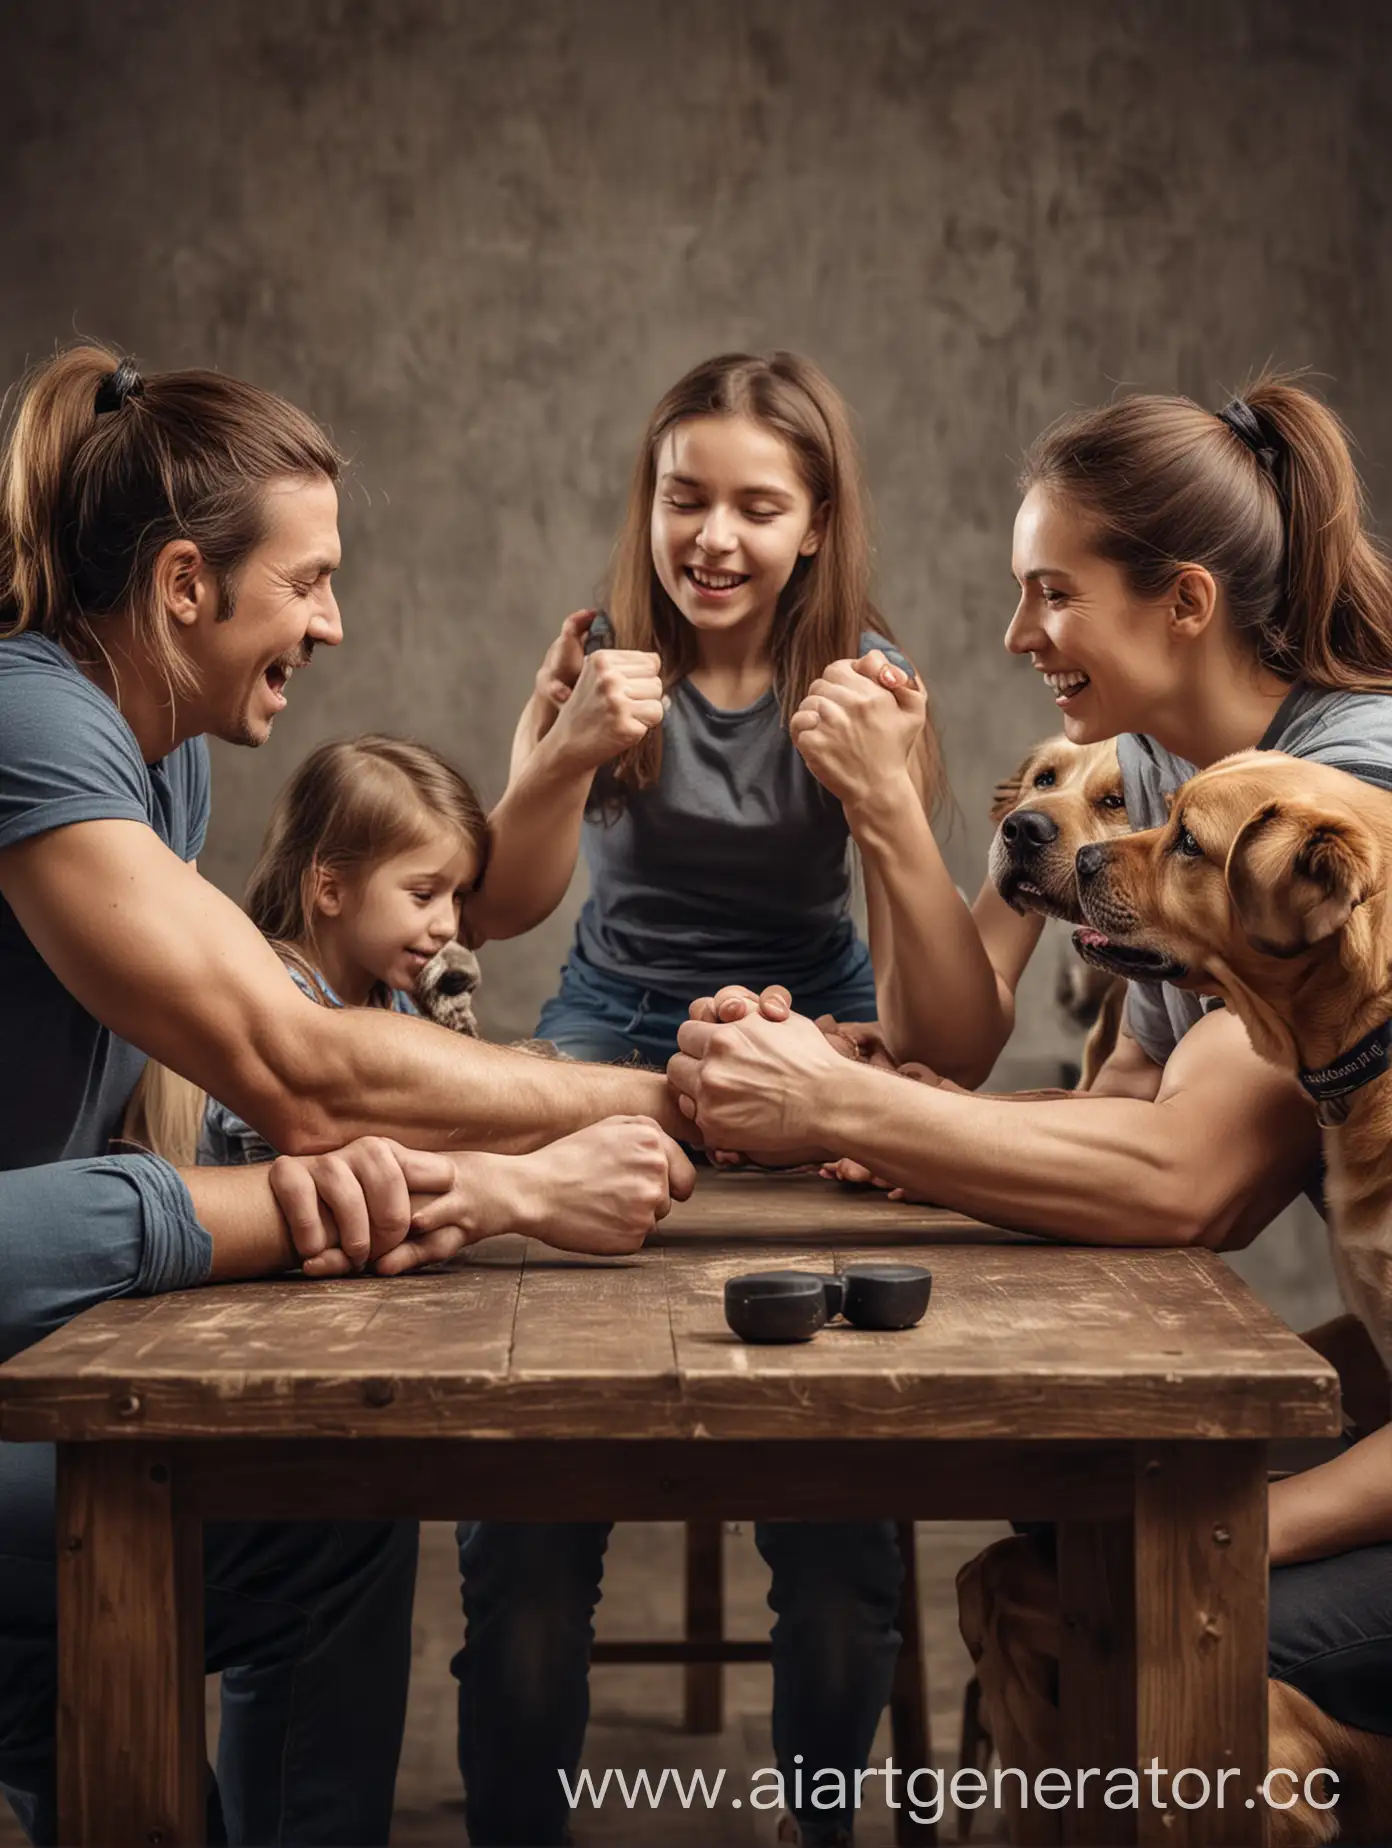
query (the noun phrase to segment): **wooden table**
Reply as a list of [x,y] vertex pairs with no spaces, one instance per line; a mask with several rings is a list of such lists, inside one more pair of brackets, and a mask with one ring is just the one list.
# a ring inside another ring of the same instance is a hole
[[[761,1518],[1057,1519],[1066,1644],[1061,1669],[1067,1765],[1134,1766],[1265,1769],[1265,1476],[1269,1440],[1331,1436],[1338,1427],[1337,1378],[1209,1252],[1069,1248],[1025,1241],[933,1209],[901,1206],[811,1178],[709,1177],[642,1254],[626,1260],[569,1259],[542,1246],[499,1240],[456,1269],[412,1279],[238,1285],[101,1305],[0,1369],[0,1436],[58,1442],[62,1840],[73,1843],[184,1845],[202,1840],[204,1787],[200,1522],[227,1517]],[[734,1271],[771,1265],[821,1267],[871,1255],[916,1256],[934,1269],[933,1304],[917,1330],[877,1335],[839,1326],[793,1348],[748,1348],[725,1329],[721,1286]],[[1070,1841],[1258,1844],[1263,1822],[1229,1787],[1225,1809],[1104,1811],[1094,1802],[1064,1815]]]

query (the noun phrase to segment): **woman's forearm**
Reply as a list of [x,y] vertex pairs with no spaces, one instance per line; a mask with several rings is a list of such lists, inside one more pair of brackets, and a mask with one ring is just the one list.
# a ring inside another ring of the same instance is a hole
[[563,900],[577,861],[581,826],[593,776],[591,768],[577,767],[541,737],[520,753],[515,744],[513,773],[507,789],[490,816],[490,851],[483,882],[465,906],[468,929],[475,942],[518,936],[544,920]]
[[1269,1494],[1269,1540],[1271,1565],[1278,1566],[1325,1557],[1392,1540],[1392,1426],[1385,1426],[1327,1463],[1272,1484]]
[[1319,1146],[1306,1099],[1291,1079],[1257,1058],[1237,1021],[1214,1015],[1191,1031],[1171,1059],[1156,1101],[1082,1094],[1061,1100],[1017,1103],[905,1082],[896,1075],[849,1063],[820,1076],[805,1109],[806,1124],[831,1148],[905,1188],[909,1196],[967,1213],[987,1222],[1086,1243],[1149,1246],[1242,1244],[1270,1221],[1303,1185]]
[[881,1028],[897,1062],[917,1061],[970,1088],[984,1080],[1010,1032],[1010,1019],[975,921],[945,867],[920,800],[908,776],[861,811],[846,811],[865,871],[871,952],[875,969]]

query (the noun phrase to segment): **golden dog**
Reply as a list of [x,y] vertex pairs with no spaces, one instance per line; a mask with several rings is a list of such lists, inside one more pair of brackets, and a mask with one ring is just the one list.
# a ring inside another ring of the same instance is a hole
[[[997,784],[990,813],[997,825],[988,860],[988,872],[1000,895],[1018,911],[1030,910],[1073,923],[1080,923],[1074,861],[1079,847],[1126,833],[1128,822],[1115,742],[1075,745],[1061,734],[1037,746],[1010,777]],[[1071,1021],[1090,1030],[1083,1052],[1080,1088],[1087,1090],[1117,1040],[1126,983],[1084,961],[1069,959],[1061,968],[1055,997]]]
[[1392,939],[1386,889],[1392,870],[1392,795],[1327,766],[1264,751],[1229,758],[1189,781],[1176,795],[1167,826],[1081,850],[1076,867],[1084,927],[1074,934],[1081,955],[1103,970],[1220,994],[1243,1021],[1255,1050],[1323,1095],[1333,1259],[1347,1305],[1363,1319],[1386,1364],[1392,1367],[1392,1087],[1376,1079],[1378,1051],[1363,1040],[1392,1016]]
[[[1392,796],[1329,767],[1266,752],[1247,752],[1198,774],[1177,793],[1166,826],[1083,847],[1075,868],[1083,926],[1074,936],[1081,954],[1101,971],[1219,994],[1243,1021],[1256,1051],[1296,1075],[1323,1101],[1334,1263],[1345,1297],[1364,1327],[1347,1317],[1305,1337],[1338,1366],[1347,1406],[1367,1429],[1387,1420],[1387,1364],[1392,1358],[1392,1085],[1383,1082],[1379,1029],[1392,1017],[1392,935],[1386,886],[1392,874]],[[1059,1736],[1056,1704],[1057,1590],[1052,1567],[1029,1538],[1016,1537],[987,1550],[958,1575],[960,1616],[1005,1763],[1052,1763]],[[1305,1802],[1269,1816],[1270,1841],[1279,1848],[1302,1843],[1392,1841],[1392,1740],[1342,1725],[1292,1687],[1269,1681],[1269,1761],[1304,1776],[1321,1765],[1339,1775],[1337,1810],[1317,1810]],[[1362,1327],[1382,1352],[1378,1368]]]

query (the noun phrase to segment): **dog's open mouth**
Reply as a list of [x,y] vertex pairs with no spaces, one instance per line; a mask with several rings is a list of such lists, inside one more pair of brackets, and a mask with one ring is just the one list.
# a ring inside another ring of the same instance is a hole
[[1147,982],[1176,982],[1188,973],[1187,967],[1160,950],[1117,943],[1090,925],[1074,930],[1072,937],[1073,947],[1082,958],[1093,965],[1132,980]]
[[997,888],[1002,898],[1018,913],[1033,912],[1071,923],[1077,923],[1078,909],[1075,899],[1070,903],[1010,868],[1003,876]]

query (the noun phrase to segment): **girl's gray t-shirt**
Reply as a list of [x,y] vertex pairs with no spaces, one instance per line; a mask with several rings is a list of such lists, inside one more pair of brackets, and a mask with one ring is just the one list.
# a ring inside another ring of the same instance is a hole
[[[602,971],[682,1001],[735,981],[758,987],[775,981],[813,995],[850,978],[867,963],[850,915],[849,831],[840,803],[809,771],[787,734],[774,688],[743,710],[721,710],[686,680],[674,684],[663,728],[661,776],[653,787],[628,794],[621,810],[610,816],[592,803],[581,837],[592,890],[577,924],[576,948],[585,962]],[[861,655],[877,647],[908,673],[913,667],[888,639],[868,631],[861,636]]]
[[[1258,747],[1326,764],[1392,791],[1392,694],[1334,692],[1297,684],[1283,702]],[[1168,798],[1197,771],[1195,766],[1169,752],[1147,735],[1122,735],[1117,742],[1128,816],[1134,830],[1163,825],[1169,814]],[[1125,1013],[1126,1028],[1152,1061],[1163,1065],[1180,1039],[1217,1001],[1164,984],[1130,983]]]

